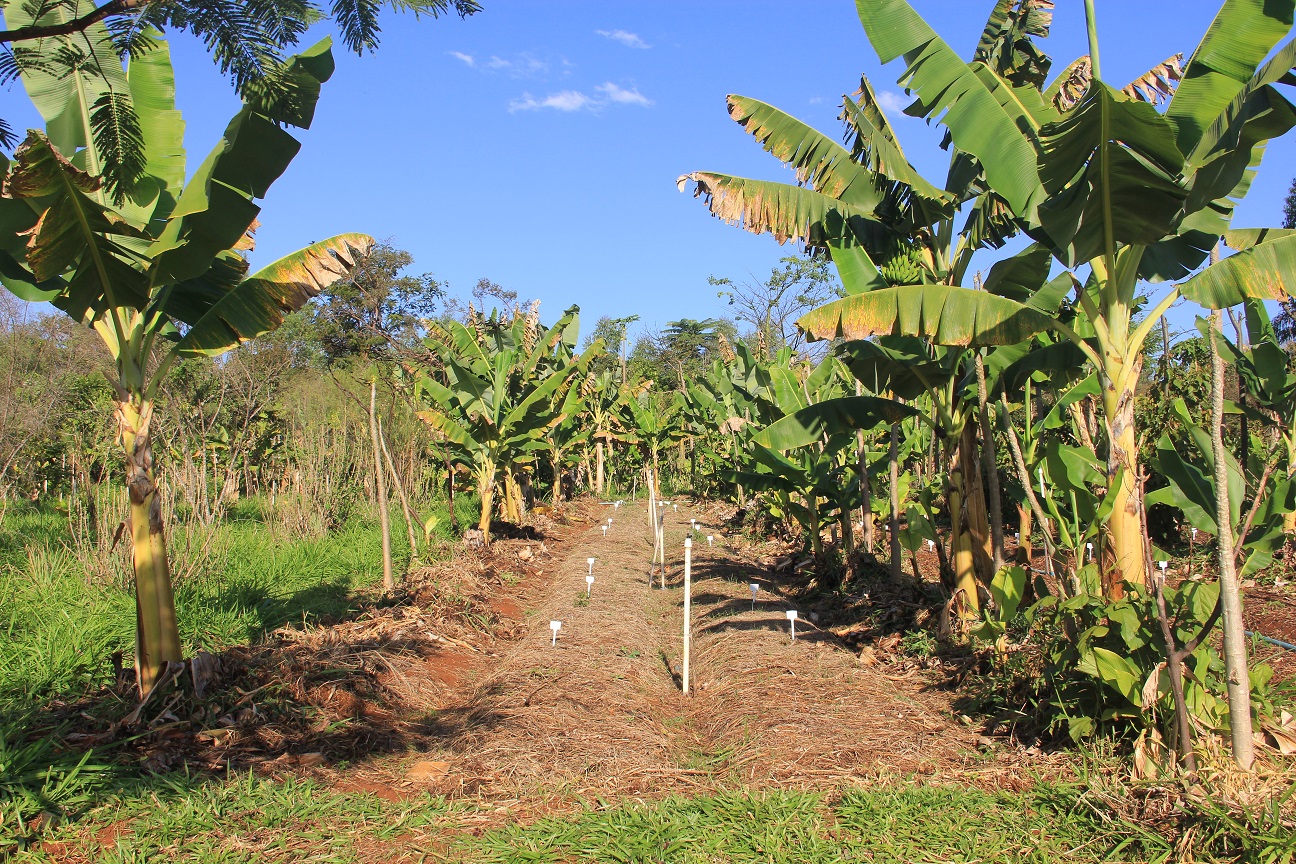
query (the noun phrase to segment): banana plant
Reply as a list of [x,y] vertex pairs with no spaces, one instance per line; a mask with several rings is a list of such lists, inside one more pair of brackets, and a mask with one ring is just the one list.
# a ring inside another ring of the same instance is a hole
[[[137,606],[136,670],[141,696],[165,679],[168,664],[183,661],[167,556],[153,440],[155,403],[159,388],[176,362],[185,357],[214,356],[277,327],[286,316],[350,271],[374,242],[367,235],[345,234],[306,247],[250,275],[246,258],[259,210],[256,202],[283,172],[301,145],[282,127],[309,128],[321,86],[334,70],[328,39],[288,61],[276,73],[296,95],[290,102],[246,101],[187,184],[182,119],[174,104],[174,78],[167,45],[155,32],[152,45],[121,68],[114,60],[104,65],[103,76],[117,93],[129,94],[140,115],[139,135],[145,160],[142,179],[109,192],[103,177],[115,156],[92,131],[93,82],[78,74],[60,78],[37,69],[23,72],[23,84],[47,124],[46,131],[31,130],[12,158],[0,157],[0,282],[24,300],[48,302],[98,332],[113,358],[118,430],[125,457]],[[100,23],[85,31],[92,42],[111,38]],[[20,19],[26,12],[16,3],[5,12]]]
[[[1288,82],[1296,57],[1296,40],[1273,49],[1291,30],[1296,1],[1227,0],[1180,74],[1178,62],[1166,62],[1121,91],[1102,80],[1092,2],[1086,4],[1090,41],[1090,58],[1042,92],[1014,84],[981,62],[964,63],[904,0],[857,0],[857,11],[872,45],[884,63],[904,56],[907,68],[899,80],[917,97],[908,114],[941,120],[955,149],[977,162],[986,186],[998,196],[1014,220],[1069,270],[1088,267],[1088,276],[1070,304],[1091,323],[1092,337],[1019,301],[959,287],[921,285],[851,297],[810,314],[801,322],[812,334],[858,338],[879,333],[910,333],[953,345],[1003,345],[1049,329],[1078,347],[1098,371],[1108,440],[1107,483],[1117,491],[1108,530],[1114,555],[1103,585],[1109,598],[1120,597],[1125,583],[1143,582],[1145,554],[1136,479],[1139,475],[1134,402],[1145,340],[1169,306],[1182,296],[1209,308],[1225,308],[1249,298],[1280,299],[1295,294],[1296,237],[1274,229],[1229,230],[1236,202],[1246,194],[1267,143],[1296,125],[1296,111],[1274,85]],[[1180,280],[1139,319],[1136,315],[1138,282]],[[1238,252],[1195,274],[1221,238]],[[1145,100],[1170,97],[1163,113]],[[1139,87],[1157,78],[1151,92]]]
[[594,491],[602,496],[607,480],[607,460],[613,441],[623,440],[619,411],[621,386],[613,369],[606,370],[586,376],[580,388],[583,395],[582,416],[588,433],[587,438],[592,438],[595,443]]
[[676,392],[669,400],[650,391],[638,394],[623,390],[621,397],[622,410],[628,432],[626,437],[629,442],[638,445],[645,463],[652,466],[654,484],[659,486],[661,477],[659,455],[664,448],[678,441],[683,437],[682,416],[685,404],[682,395]]
[[[894,298],[915,286],[955,286],[962,283],[974,253],[982,247],[999,247],[1020,227],[1004,200],[983,181],[978,163],[964,152],[955,155],[943,190],[926,181],[910,163],[867,78],[855,99],[844,98],[842,116],[847,126],[848,148],[773,107],[745,97],[730,96],[730,113],[768,151],[797,172],[797,187],[700,171],[680,178],[681,185],[692,180],[714,215],[758,233],[769,231],[781,242],[792,237],[829,252],[849,297],[824,309],[873,297]],[[964,343],[955,351],[934,338],[901,340],[873,345],[892,352],[891,365],[941,366],[940,380],[926,381],[912,394],[933,391],[934,423],[952,460],[947,496],[951,514],[956,580],[965,590],[969,609],[975,611],[976,575],[988,583],[996,554],[982,482],[976,398],[969,402],[959,382],[973,366],[974,356]],[[996,2],[976,50],[974,63],[1042,100],[1041,89],[1050,62],[1031,41],[1049,33],[1051,2]],[[874,334],[856,326],[829,332],[810,314],[798,324],[812,339],[840,337],[857,341]],[[1021,273],[1035,280],[1018,288],[1033,296],[1047,283],[1048,265]],[[965,204],[968,214],[961,229],[955,230],[956,211]],[[857,372],[864,387],[880,393],[877,381]],[[908,330],[891,328],[900,337]]]
[[[554,405],[550,410],[561,419],[549,429],[549,433],[539,439],[537,452],[547,455],[553,483],[550,500],[556,505],[563,499],[562,480],[565,466],[572,463],[579,449],[588,443],[595,429],[583,422],[588,399],[583,384],[593,380],[594,376],[586,374],[581,387],[569,386],[560,394],[555,396]],[[588,360],[595,359],[592,353]]]
[[454,320],[436,323],[424,344],[440,365],[417,379],[414,394],[425,406],[415,414],[448,440],[461,464],[466,464],[475,476],[480,500],[479,530],[488,543],[498,483],[504,487],[506,512],[516,519],[520,514],[516,471],[546,447],[545,436],[566,418],[562,408],[571,379],[603,347],[598,341],[577,358],[574,353],[579,326],[579,309],[573,306],[550,328],[540,326],[537,304],[526,315],[514,314],[510,320],[493,313],[488,319],[473,311],[468,324]]

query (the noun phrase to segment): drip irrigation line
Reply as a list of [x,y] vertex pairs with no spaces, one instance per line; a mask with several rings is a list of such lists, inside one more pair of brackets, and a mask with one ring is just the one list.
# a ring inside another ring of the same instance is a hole
[[1290,651],[1296,651],[1296,645],[1261,634],[1255,631],[1244,631],[1247,636],[1253,636],[1271,644],[1275,645]]

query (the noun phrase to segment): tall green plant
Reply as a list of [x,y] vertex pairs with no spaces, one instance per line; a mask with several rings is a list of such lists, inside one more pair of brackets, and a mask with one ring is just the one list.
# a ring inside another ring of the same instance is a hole
[[[1098,369],[1108,437],[1107,483],[1116,490],[1108,529],[1113,555],[1104,579],[1107,596],[1120,597],[1125,582],[1143,582],[1145,554],[1136,481],[1139,471],[1133,407],[1144,341],[1169,306],[1182,295],[1212,309],[1233,305],[1248,297],[1277,299],[1296,292],[1289,274],[1296,263],[1296,239],[1281,231],[1229,231],[1235,204],[1247,191],[1267,142],[1296,125],[1296,110],[1276,89],[1296,62],[1296,41],[1288,41],[1269,61],[1265,59],[1292,27],[1292,1],[1227,0],[1190,59],[1164,113],[1096,78],[1077,77],[1081,95],[1071,108],[1058,87],[1052,106],[978,63],[964,64],[903,0],[858,1],[858,11],[868,36],[884,63],[903,56],[908,68],[900,80],[918,97],[909,114],[941,118],[956,149],[977,159],[989,187],[1002,198],[1016,220],[1066,268],[1090,270],[1070,305],[1090,326],[1077,329],[1020,301],[960,288],[913,286],[838,301],[801,320],[815,335],[856,337],[893,332],[920,334],[946,344],[1008,344],[1049,328],[1075,344]],[[1221,237],[1241,251],[1179,283],[1139,319],[1138,281],[1181,280],[1193,273]]]
[[[117,421],[125,458],[137,601],[137,668],[140,691],[146,694],[182,653],[173,600],[153,442],[155,398],[174,362],[187,356],[214,356],[278,326],[285,316],[349,271],[374,242],[365,235],[345,234],[312,245],[249,275],[245,257],[259,208],[255,203],[289,164],[300,145],[282,126],[309,127],[321,84],[331,76],[333,63],[328,40],[291,59],[282,70],[303,98],[289,106],[249,100],[229,124],[224,137],[186,185],[182,119],[174,107],[174,82],[167,44],[156,37],[154,46],[124,68],[104,69],[118,89],[142,107],[140,133],[146,173],[119,198],[110,195],[103,176],[114,158],[92,135],[93,82],[81,77],[24,76],[24,84],[48,124],[45,132],[32,130],[11,161],[0,156],[0,282],[24,300],[48,302],[98,332],[114,360]],[[101,23],[87,30],[94,38],[108,38]]]
[[476,478],[481,506],[478,528],[488,543],[497,485],[503,485],[505,510],[514,518],[519,517],[517,470],[548,446],[543,442],[550,429],[566,420],[565,398],[573,376],[603,349],[597,341],[580,356],[574,355],[579,325],[578,308],[572,307],[551,327],[543,328],[534,305],[528,313],[484,318],[474,311],[468,324],[453,319],[436,324],[424,343],[440,368],[430,369],[417,380],[415,390],[425,406],[417,416],[446,437],[461,463],[468,465]]

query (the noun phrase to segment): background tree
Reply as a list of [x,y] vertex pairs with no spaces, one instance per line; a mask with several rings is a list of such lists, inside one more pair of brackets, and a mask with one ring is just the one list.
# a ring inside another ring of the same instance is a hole
[[627,363],[634,369],[632,378],[648,378],[663,386],[669,377],[671,388],[684,390],[686,381],[706,373],[713,359],[720,357],[719,348],[722,338],[732,341],[736,336],[737,330],[732,321],[725,319],[713,319],[697,320],[684,318],[671,322],[659,333],[646,335],[637,340]]
[[385,357],[401,346],[414,345],[425,333],[425,321],[432,318],[445,294],[444,286],[429,273],[414,275],[405,272],[415,263],[412,255],[387,241],[379,242],[346,280],[336,283],[310,306],[314,335],[324,355],[330,362],[353,356],[364,362]]
[[817,358],[825,352],[827,346],[819,345],[812,350],[794,323],[801,315],[841,295],[841,288],[830,261],[826,256],[797,255],[780,258],[781,267],[772,268],[769,278],[762,283],[752,279],[739,282],[727,277],[708,277],[708,284],[721,289],[717,296],[724,298],[733,309],[736,321],[749,326],[752,332],[744,338],[760,348],[763,357],[769,357],[785,346],[800,354],[814,353]]
[[598,356],[593,362],[592,368],[594,372],[599,373],[616,369],[619,374],[619,380],[624,383],[626,376],[627,357],[629,348],[627,334],[629,326],[639,320],[640,316],[630,315],[620,318],[600,317],[583,343],[583,348],[588,348],[595,342],[601,340],[605,347],[605,353]]
[[[1277,337],[1283,341],[1289,341],[1296,338],[1296,302],[1289,298],[1280,301],[1281,307],[1279,314],[1274,317],[1272,324]],[[1296,229],[1296,180],[1293,180],[1284,202],[1283,209],[1282,228],[1287,229]]]

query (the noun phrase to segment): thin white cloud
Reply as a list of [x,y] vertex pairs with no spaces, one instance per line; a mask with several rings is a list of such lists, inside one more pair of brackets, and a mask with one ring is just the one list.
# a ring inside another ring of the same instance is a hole
[[629,104],[647,107],[653,105],[653,101],[644,96],[636,89],[623,89],[610,81],[596,87],[595,90],[603,94],[608,101],[621,104]]
[[579,91],[571,90],[565,90],[548,96],[543,99],[537,99],[528,93],[510,101],[508,108],[510,112],[535,110],[550,108],[564,112],[572,112],[594,107],[598,104],[596,100]]
[[878,104],[882,107],[883,110],[897,114],[902,114],[904,110],[913,101],[902,94],[884,90],[878,92],[877,97]]
[[812,105],[819,104],[823,102],[823,96],[815,96],[809,98],[808,103]]
[[525,53],[511,59],[493,55],[480,60],[473,56],[459,52],[448,52],[471,67],[489,71],[505,73],[515,78],[533,78],[545,76],[549,70],[549,64],[545,61]]
[[596,34],[618,42],[630,48],[647,49],[651,47],[636,34],[620,29],[615,30],[595,30]]
[[525,93],[507,103],[510,113],[521,111],[535,111],[543,109],[552,109],[566,113],[587,110],[597,112],[611,104],[650,106],[655,104],[636,89],[625,89],[611,82],[607,82],[594,88],[598,96],[593,96],[577,90],[565,90],[550,94],[542,99],[536,97],[529,93]]

